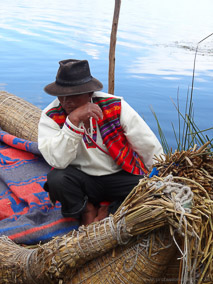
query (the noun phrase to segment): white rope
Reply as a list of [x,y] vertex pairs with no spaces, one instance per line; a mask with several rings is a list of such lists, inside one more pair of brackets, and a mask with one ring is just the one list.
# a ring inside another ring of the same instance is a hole
[[[4,104],[8,99],[11,99],[16,102],[19,102],[21,100],[18,98],[13,96],[9,96],[7,97],[3,100],[0,102],[0,105]],[[0,96],[3,96],[2,93]]]
[[86,257],[86,255],[83,250],[80,244],[79,236],[80,238],[79,233],[81,232],[77,231],[77,243],[80,250],[83,256]]
[[113,218],[112,216],[107,217],[109,218],[105,218],[108,219],[111,233],[114,239],[117,240],[117,236],[115,227],[114,223]]
[[[125,217],[127,211],[123,211],[124,209],[123,207],[120,212],[120,219],[115,226],[113,218],[113,216],[110,216],[106,218],[105,219],[106,223],[108,220],[108,222],[110,229],[111,234],[113,238],[114,239],[118,241],[116,242],[120,245],[122,245],[127,244],[132,236],[127,230],[126,226]],[[106,227],[105,230],[106,232]]]
[[[124,271],[129,273],[130,272],[133,270],[137,262],[138,258],[138,257],[142,251],[147,249],[149,247],[149,243],[148,238],[147,239],[143,239],[143,241],[136,244],[134,247],[136,249],[135,253],[136,254],[126,258],[123,264]],[[129,268],[127,266],[127,264],[128,266],[131,259],[133,259],[132,263]],[[146,244],[144,244],[145,242],[146,240]]]
[[124,211],[124,207],[122,207],[120,211],[120,219],[117,223],[116,230],[117,228],[116,234],[117,232],[117,241],[119,245],[124,245],[128,243],[132,235],[129,233],[127,231],[125,217],[126,213],[127,215],[127,210]]
[[27,276],[32,282],[33,283],[37,284],[35,283],[37,283],[33,278],[30,272],[29,266],[30,260],[30,259],[32,255],[36,250],[37,249],[32,249],[30,253],[28,254],[26,262],[26,272]]
[[[180,213],[180,218],[179,223],[178,232],[185,236],[184,239],[184,250],[182,251],[177,242],[173,234],[173,240],[181,254],[182,263],[182,267],[181,284],[191,284],[195,283],[195,272],[196,266],[194,263],[193,267],[189,262],[188,255],[189,247],[189,243],[187,231],[187,221],[185,213],[191,213],[191,207],[193,200],[193,193],[190,187],[173,181],[173,175],[169,175],[161,181],[151,181],[150,184],[151,187],[156,189],[163,188],[163,193],[171,200],[174,205],[175,210]],[[183,227],[185,232],[180,232]],[[199,238],[196,233],[195,236]]]
[[[123,218],[118,221],[117,224],[117,240],[119,245],[124,245],[128,243],[130,239],[130,235],[127,233],[126,228],[126,224],[124,216]],[[122,235],[124,235],[123,239],[122,240]],[[124,240],[125,239],[127,240]]]

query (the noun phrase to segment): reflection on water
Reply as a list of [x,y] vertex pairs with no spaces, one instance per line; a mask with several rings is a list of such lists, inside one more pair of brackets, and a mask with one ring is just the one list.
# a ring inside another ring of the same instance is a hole
[[[122,96],[143,116],[153,130],[157,133],[156,123],[150,109],[151,104],[157,114],[171,146],[176,145],[172,133],[171,121],[175,123],[177,114],[170,98],[176,100],[178,89],[180,100],[184,110],[187,92],[191,82],[195,49],[199,41],[213,32],[213,20],[212,16],[213,4],[212,0],[170,0],[124,0],[121,5],[116,52],[115,94]],[[92,74],[104,83],[104,91],[107,91],[108,73],[108,57],[111,26],[114,7],[114,0],[77,0],[67,1],[51,0],[17,1],[1,0],[0,19],[0,90],[6,90],[25,99],[42,108],[53,99],[43,92],[43,87],[54,80],[58,66],[58,61],[68,58],[88,59],[90,63]],[[212,88],[213,84],[213,36],[201,44],[200,43],[196,64],[194,98],[195,119],[200,128],[204,129],[212,126],[212,117],[211,113],[213,102]]]

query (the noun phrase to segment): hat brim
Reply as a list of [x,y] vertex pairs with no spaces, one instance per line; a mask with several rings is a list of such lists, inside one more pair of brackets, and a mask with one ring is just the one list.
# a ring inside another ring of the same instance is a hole
[[94,78],[93,78],[88,82],[80,85],[74,86],[62,86],[60,85],[55,82],[52,83],[47,85],[44,89],[45,92],[53,96],[67,96],[76,95],[93,92],[98,91],[100,91],[103,87],[102,83],[96,79]]

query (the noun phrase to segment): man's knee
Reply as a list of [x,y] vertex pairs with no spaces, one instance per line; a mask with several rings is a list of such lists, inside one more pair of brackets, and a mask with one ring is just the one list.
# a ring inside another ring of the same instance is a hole
[[53,169],[55,170],[50,171],[47,176],[48,191],[54,191],[61,188],[61,185],[64,183],[65,175],[62,170]]

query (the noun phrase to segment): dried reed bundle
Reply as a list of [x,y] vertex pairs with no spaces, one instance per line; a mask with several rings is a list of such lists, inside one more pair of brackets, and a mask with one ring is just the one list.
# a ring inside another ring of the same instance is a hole
[[157,283],[158,280],[164,279],[163,274],[167,267],[170,260],[176,253],[176,248],[170,235],[166,227],[161,229],[149,234],[145,237],[134,238],[125,246],[119,246],[105,254],[89,262],[85,265],[77,270],[72,279],[64,279],[65,283],[74,284],[106,283],[123,284]]
[[[176,237],[174,238],[175,229],[180,233],[184,233],[184,238],[195,242],[201,226],[201,216],[197,215],[200,210],[200,205],[203,205],[203,200],[199,200],[195,199],[197,208],[194,208],[194,204],[190,204],[193,208],[193,212],[189,213],[177,210],[176,203],[173,199],[173,195],[174,191],[166,192],[171,181],[167,181],[168,177],[164,179],[155,177],[154,178],[141,180],[138,186],[136,186],[115,214],[98,223],[94,223],[86,227],[82,226],[78,231],[74,231],[67,235],[56,239],[33,250],[17,247],[16,251],[10,247],[7,241],[7,249],[0,250],[0,260],[3,265],[0,270],[0,278],[3,279],[9,275],[8,271],[15,270],[16,274],[12,274],[15,279],[19,279],[17,283],[28,283],[33,279],[38,283],[58,283],[59,279],[63,283],[65,275],[69,275],[70,280],[76,277],[76,270],[83,265],[87,266],[87,262],[100,256],[119,245],[127,245],[131,237],[143,234],[145,238],[150,232],[155,230],[160,227],[165,227],[166,224],[170,224],[170,232],[176,243]],[[201,254],[200,247],[195,252],[192,248],[187,252],[189,261],[192,255],[197,261],[199,256],[203,262]],[[210,259],[210,255],[208,249],[206,249],[205,261]],[[178,190],[185,185],[174,183]],[[1,239],[0,246],[5,246],[5,239]],[[200,189],[196,187],[194,190],[195,195],[199,193]],[[100,266],[105,266],[105,263],[99,262]],[[194,185],[193,181],[188,180],[189,183]],[[202,235],[200,244],[201,245],[203,241]],[[171,256],[167,254],[168,259]]]
[[[1,283],[40,283],[44,284],[49,283],[77,283],[127,283],[137,284],[150,282],[155,284],[167,267],[171,257],[176,253],[176,248],[168,232],[167,228],[163,228],[163,230],[159,230],[154,233],[149,235],[145,239],[144,237],[134,238],[125,246],[119,246],[105,254],[97,257],[83,265],[79,265],[78,269],[71,268],[63,257],[63,264],[67,267],[61,271],[62,267],[58,263],[56,266],[57,259],[61,256],[57,250],[52,251],[52,265],[48,270],[45,262],[41,263],[41,258],[39,263],[34,254],[37,249],[31,249],[21,248],[7,238],[1,238],[0,247],[4,244],[6,247],[4,251],[5,258],[3,260],[1,254],[1,266],[4,265],[1,270]],[[48,252],[43,248],[44,254]],[[50,250],[54,249],[48,246]]]
[[41,110],[35,106],[28,102],[12,94],[0,90],[0,127],[5,131],[20,138],[32,141],[37,141],[38,135],[38,124],[41,114]]
[[191,149],[187,151],[182,151],[180,152],[176,151],[171,155],[165,155],[165,159],[156,157],[156,161],[155,165],[159,171],[159,176],[166,176],[171,173],[173,176],[184,177],[195,180],[198,183],[206,190],[212,195],[213,170],[213,154],[209,148],[208,150],[209,141],[202,146],[198,150],[196,145]]
[[[0,279],[6,283],[67,283],[68,280],[77,279],[76,273],[76,269],[86,266],[79,271],[85,271],[89,261],[95,259],[91,265],[95,267],[89,269],[87,274],[82,275],[82,278],[99,277],[94,275],[97,265],[96,261],[98,261],[101,274],[101,267],[105,267],[106,263],[106,258],[111,257],[108,261],[108,269],[110,270],[112,258],[112,254],[104,257],[103,263],[101,256],[107,252],[118,246],[118,244],[123,244],[128,242],[128,246],[118,249],[119,258],[117,260],[116,264],[121,257],[126,257],[129,249],[129,242],[131,235],[127,231],[128,226],[126,226],[123,217],[122,222],[115,224],[112,216],[100,222],[92,224],[86,227],[82,226],[78,231],[74,231],[69,234],[59,238],[54,239],[48,243],[40,246],[34,249],[25,248],[17,245],[5,237],[0,237]],[[155,270],[159,272],[155,275],[160,275],[162,265],[162,258],[157,269],[157,262]],[[166,259],[170,259],[168,253],[174,251],[174,243],[171,248],[166,253]],[[161,244],[165,250],[168,245],[162,245],[163,241],[162,239]],[[145,247],[150,251],[152,246],[148,245]],[[123,251],[124,256],[121,255]],[[134,234],[131,230],[129,231]],[[168,240],[168,232],[167,237]]]
[[[197,216],[197,218],[192,220],[191,216],[187,216],[187,228],[184,229],[192,232],[187,238],[185,233],[184,249],[188,256],[189,257],[187,266],[191,273],[192,274],[196,275],[196,283],[213,283],[213,240],[212,236],[213,232],[213,157],[212,153],[208,148],[209,142],[197,149],[196,145],[188,151],[176,152],[170,156],[168,154],[165,158],[165,161],[161,159],[157,159],[157,163],[155,165],[159,171],[159,176],[164,177],[171,173],[174,177],[174,180],[190,185],[191,188],[194,195],[191,213],[192,214]],[[180,265],[183,267],[184,258],[182,258]]]
[[[203,283],[204,278],[209,278],[209,283],[213,282],[213,242],[212,238],[213,230],[213,203],[212,199],[213,165],[212,153],[207,148],[207,144],[199,149],[194,148],[188,151],[176,152],[170,156],[166,156],[165,159],[157,159],[156,167],[159,171],[159,177],[148,178],[141,180],[128,196],[114,215],[100,222],[89,225],[60,238],[56,238],[50,242],[32,249],[19,246],[15,244],[7,238],[0,238],[0,275],[1,283],[70,283],[94,283],[100,283],[104,272],[109,283],[120,283],[117,276],[111,276],[115,272],[123,272],[121,278],[123,282],[127,281],[129,272],[121,269],[120,262],[123,257],[135,255],[135,249],[130,252],[132,247],[137,247],[136,240],[131,237],[143,235],[141,243],[153,232],[156,238],[154,244],[151,236],[148,248],[150,257],[152,249],[157,243],[157,238],[164,249],[165,246],[156,231],[169,224],[170,234],[182,254],[179,275],[183,284],[189,280],[194,283]],[[5,92],[0,92],[0,119],[2,128],[12,134],[28,140],[37,141],[37,126],[41,111],[23,100]],[[138,281],[133,283],[146,283],[146,273],[155,280],[165,268],[160,270],[162,259],[156,259],[157,265],[153,272],[147,273],[151,265],[147,260],[147,254],[145,258],[138,257],[133,270],[137,276],[131,276]],[[176,239],[180,235],[184,243],[180,246]],[[142,273],[145,275],[140,282],[137,277]],[[112,249],[118,258],[113,258]],[[166,252],[167,258],[170,259],[170,253]],[[162,251],[158,245],[156,250]],[[147,266],[142,265],[147,262]],[[158,269],[160,273],[155,273]]]

